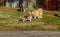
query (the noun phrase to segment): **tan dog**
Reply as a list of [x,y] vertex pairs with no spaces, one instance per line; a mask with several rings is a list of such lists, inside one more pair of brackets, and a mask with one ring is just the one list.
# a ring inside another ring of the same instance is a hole
[[33,18],[38,18],[36,17],[41,18],[42,18],[43,13],[43,9],[41,8],[40,8],[37,10],[32,11],[32,13],[31,14],[35,17]]
[[27,20],[29,20],[31,23],[32,17],[31,15],[28,16],[20,16],[19,19],[23,20],[23,22]]

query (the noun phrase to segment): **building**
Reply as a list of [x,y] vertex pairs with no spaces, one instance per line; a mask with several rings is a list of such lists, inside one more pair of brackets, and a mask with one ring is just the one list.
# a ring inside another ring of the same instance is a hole
[[36,3],[37,7],[43,8],[45,10],[50,10],[51,11],[56,10],[60,10],[60,0],[36,0]]
[[[59,10],[60,8],[60,0],[23,0],[23,3],[24,7],[29,7],[30,9],[33,5],[37,7],[41,7],[46,10]],[[0,0],[0,6],[9,7],[20,7],[20,5],[18,4],[20,4],[19,0]]]
[[[0,0],[0,6],[11,7],[18,7],[21,2],[18,2],[21,0]],[[34,0],[23,0],[26,1],[27,3],[31,3],[29,2],[33,3],[31,2],[35,3]]]
[[44,2],[44,9],[47,10],[51,10],[51,11],[55,10],[59,10],[60,6],[60,0],[48,0]]
[[17,7],[19,2],[19,0],[0,0],[0,6],[9,7]]

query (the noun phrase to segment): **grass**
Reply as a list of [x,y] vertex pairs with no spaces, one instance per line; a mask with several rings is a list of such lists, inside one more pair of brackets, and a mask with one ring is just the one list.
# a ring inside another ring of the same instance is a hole
[[[20,30],[20,31],[33,30],[37,30],[41,31],[39,30],[52,31],[60,31],[60,18],[53,17],[49,16],[51,17],[47,16],[43,16],[43,18],[41,19],[32,19],[32,22],[26,21],[24,23],[21,21],[19,21],[19,16],[22,15],[26,15],[22,12],[18,12],[16,13],[12,12],[0,11],[0,31],[7,31],[5,30],[9,31]],[[56,14],[54,13],[60,14],[60,12],[58,11],[44,11],[44,14]]]
[[44,14],[56,14],[60,15],[60,11],[48,11],[44,10]]

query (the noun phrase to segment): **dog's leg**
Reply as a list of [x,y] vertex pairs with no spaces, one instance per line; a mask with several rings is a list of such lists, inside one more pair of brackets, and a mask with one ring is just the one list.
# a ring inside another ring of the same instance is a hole
[[33,17],[36,19],[36,16]]
[[39,18],[42,18],[44,16],[40,15]]
[[31,23],[31,18],[30,21]]
[[40,16],[36,16],[39,18],[40,18]]
[[26,19],[23,19],[23,23],[25,20]]

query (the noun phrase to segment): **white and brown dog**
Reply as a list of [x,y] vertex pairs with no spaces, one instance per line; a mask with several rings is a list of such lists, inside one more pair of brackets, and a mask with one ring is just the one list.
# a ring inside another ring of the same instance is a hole
[[32,17],[31,15],[27,16],[20,16],[19,19],[22,20],[23,20],[23,22],[27,20],[29,20],[31,23]]

